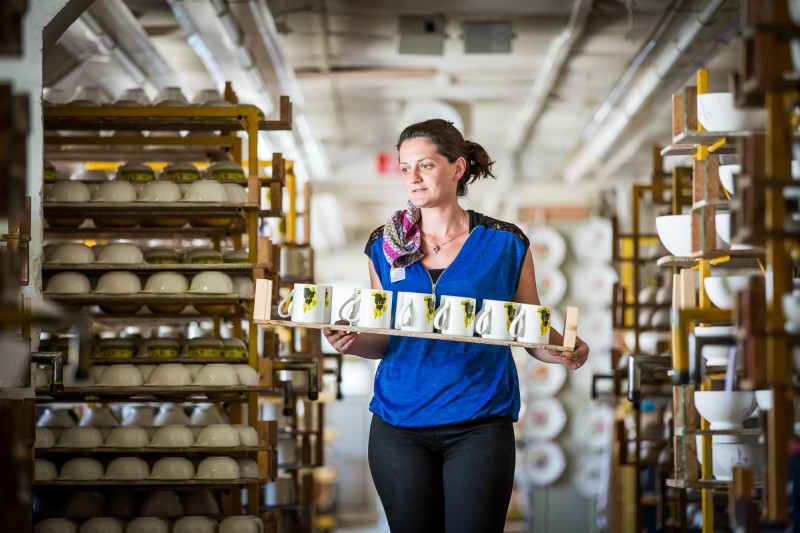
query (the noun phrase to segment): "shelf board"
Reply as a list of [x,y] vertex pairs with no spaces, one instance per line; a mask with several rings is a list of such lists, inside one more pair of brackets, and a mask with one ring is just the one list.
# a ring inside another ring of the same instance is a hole
[[697,429],[692,429],[676,430],[676,434],[685,436],[698,435],[728,435],[751,436],[759,436],[762,430],[755,428],[750,429],[740,428],[738,429],[716,430],[705,429],[707,430]]
[[224,237],[240,235],[246,232],[246,228],[218,227],[152,227],[144,228],[140,227],[132,228],[128,227],[124,228],[92,227],[81,228],[63,227],[49,227],[44,229],[45,240],[62,239],[72,240],[81,239],[118,239],[122,237],[128,240],[168,239],[175,240]]
[[[259,206],[255,204],[241,204],[205,202],[87,202],[83,203],[63,202],[43,202],[44,217],[70,216],[74,217],[78,216],[86,218],[97,217],[110,217],[114,218],[132,216],[142,216],[166,218],[174,218],[178,216],[213,217],[231,217],[260,210]],[[178,232],[172,227],[174,233]]]
[[45,293],[46,298],[62,304],[82,305],[137,304],[143,305],[158,304],[164,305],[175,304],[193,305],[198,304],[217,304],[240,305],[253,300],[255,296],[240,294],[235,295],[225,294],[147,294],[143,293],[121,294],[61,294]]
[[[728,250],[720,250],[708,252],[700,255],[688,257],[684,256],[666,256],[659,259],[656,264],[660,267],[675,267],[684,268],[696,266],[702,259],[712,260],[716,262],[712,266],[718,268],[758,268],[758,259],[765,259],[765,250],[754,248],[752,249]],[[722,260],[727,257],[727,260]]]
[[37,402],[43,403],[75,401],[119,401],[123,402],[165,399],[172,399],[203,398],[203,400],[218,400],[243,399],[248,393],[261,391],[259,386],[226,386],[214,387],[200,386],[166,387],[146,386],[132,387],[90,386],[70,386],[66,385],[62,396],[55,398],[50,395],[49,387],[36,387]]
[[251,272],[255,269],[263,269],[271,273],[271,265],[264,264],[244,263],[181,264],[119,264],[99,263],[77,264],[51,263],[44,263],[41,268],[45,272],[72,271],[90,272],[121,271],[143,272],[160,271],[195,272],[199,272],[211,270],[225,272]]
[[35,448],[35,456],[54,455],[72,455],[119,454],[134,455],[145,454],[154,455],[158,454],[181,455],[189,454],[198,455],[242,455],[271,449],[265,446],[210,447],[197,446],[185,447],[157,447],[153,446],[139,447],[118,447],[104,446],[89,448],[72,448],[55,446],[50,448]]
[[333,330],[384,335],[410,337],[424,339],[454,341],[501,346],[514,346],[531,349],[540,348],[562,352],[573,351],[560,345],[538,344],[526,343],[515,341],[506,341],[476,337],[445,335],[441,333],[428,333],[404,331],[393,329],[381,329],[344,325],[313,323],[304,323],[271,319],[266,320],[254,319],[252,323],[260,325],[306,328],[313,329],[329,329]]
[[183,324],[193,322],[211,322],[216,318],[220,318],[230,320],[245,320],[245,316],[233,313],[216,313],[212,316],[207,314],[191,313],[184,314],[148,313],[140,312],[136,314],[124,314],[114,315],[102,313],[96,313],[91,315],[91,319],[96,323],[105,325],[107,327],[127,327],[128,325],[153,326],[172,324]]
[[[745,137],[765,132],[747,131],[733,131],[723,132],[701,131],[689,130],[673,137],[672,145],[702,145],[711,146],[724,139],[734,139],[738,137]],[[734,149],[736,148],[731,143],[727,143],[723,146],[730,146]],[[719,153],[717,150],[715,153]]]
[[91,360],[94,365],[103,365],[126,364],[138,365],[177,364],[218,364],[222,363],[239,364],[248,364],[247,358],[210,358],[188,357],[183,356],[170,358],[154,358],[143,356],[135,356],[132,358],[110,358],[92,357]]
[[[691,481],[679,479],[667,479],[666,484],[668,487],[682,489],[708,490],[723,491],[727,491],[732,481],[708,480],[697,480]],[[753,485],[757,488],[761,486],[761,482],[758,482]]]
[[105,479],[86,481],[61,480],[39,481],[34,481],[34,490],[41,488],[91,488],[118,487],[123,486],[127,489],[132,488],[190,488],[194,487],[205,488],[218,487],[222,488],[267,483],[268,479],[246,478],[240,478],[231,480],[215,479],[194,479],[181,481],[173,480],[109,480]]
[[[221,161],[234,161],[230,149],[222,148],[185,146],[181,148],[167,149],[141,149],[116,147],[112,150],[101,150],[88,148],[72,149],[55,149],[45,144],[44,156],[50,162],[84,162],[88,161],[107,162],[156,162],[189,161],[204,161],[208,160]],[[159,144],[154,139],[151,144]]]

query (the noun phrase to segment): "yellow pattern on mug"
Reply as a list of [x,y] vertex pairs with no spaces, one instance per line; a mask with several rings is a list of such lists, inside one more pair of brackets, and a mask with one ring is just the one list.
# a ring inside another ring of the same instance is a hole
[[325,292],[325,306],[326,308],[330,306],[330,292],[331,291],[327,290]]
[[304,313],[307,313],[317,305],[317,290],[312,287],[305,287],[303,290],[303,309]]
[[464,326],[467,327],[474,321],[474,315],[475,307],[473,303],[468,300],[462,300],[461,305],[464,311]]
[[511,323],[516,316],[517,311],[517,307],[514,303],[508,302],[503,305],[505,311],[506,317],[506,330],[510,332]]
[[434,297],[430,295],[425,295],[423,299],[426,305],[426,323],[429,324],[432,322],[434,316],[435,310],[435,301]]
[[540,317],[540,333],[545,336],[550,326],[551,313],[550,309],[546,307],[543,307],[537,310]]
[[387,309],[387,297],[386,292],[380,291],[376,291],[372,293],[374,305],[373,318],[378,319],[386,313]]

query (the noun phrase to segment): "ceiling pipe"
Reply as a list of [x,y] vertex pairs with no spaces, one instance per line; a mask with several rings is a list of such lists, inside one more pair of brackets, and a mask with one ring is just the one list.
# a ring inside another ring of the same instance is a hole
[[[717,16],[726,5],[736,4],[731,12],[731,18],[738,16],[738,2],[727,0],[711,0],[701,3],[695,10],[679,9],[684,2],[673,2],[661,19],[651,38],[645,43],[634,61],[615,87],[610,97],[595,117],[602,117],[600,125],[596,127],[592,122],[567,158],[563,175],[567,184],[574,184],[594,172],[631,124],[635,123],[640,113],[649,112],[649,104],[662,96],[662,91],[671,90],[686,79],[686,65],[680,64],[696,41],[708,26],[728,28],[732,25],[726,16],[723,21]],[[714,33],[712,45],[704,51],[704,59],[726,44],[732,32]],[[667,32],[674,29],[675,42],[666,39]],[[645,62],[649,68],[645,69]]]
[[593,0],[575,0],[567,25],[552,43],[549,48],[541,69],[531,89],[521,110],[518,114],[510,130],[508,145],[515,159],[519,157],[520,153],[530,138],[533,129],[545,110],[546,104],[567,62],[571,56],[573,48],[584,33],[594,2]]

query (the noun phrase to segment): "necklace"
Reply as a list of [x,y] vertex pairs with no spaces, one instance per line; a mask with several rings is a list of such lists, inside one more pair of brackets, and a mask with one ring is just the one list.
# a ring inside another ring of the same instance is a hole
[[433,247],[433,253],[438,254],[442,246],[443,246],[449,243],[463,235],[469,230],[469,228],[447,241],[442,243],[434,243],[424,238],[420,232],[421,239],[429,245]]

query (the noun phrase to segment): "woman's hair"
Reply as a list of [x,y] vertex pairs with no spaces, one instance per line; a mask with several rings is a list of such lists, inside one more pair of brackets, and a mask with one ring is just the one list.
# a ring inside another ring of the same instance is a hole
[[467,186],[477,180],[489,177],[495,177],[491,170],[494,161],[490,159],[485,149],[477,143],[464,139],[462,135],[451,122],[440,119],[430,119],[407,126],[399,136],[396,147],[398,151],[404,141],[414,138],[424,138],[436,145],[438,152],[446,158],[450,163],[454,163],[460,156],[466,160],[466,169],[457,186],[457,196],[465,196],[467,192]]

